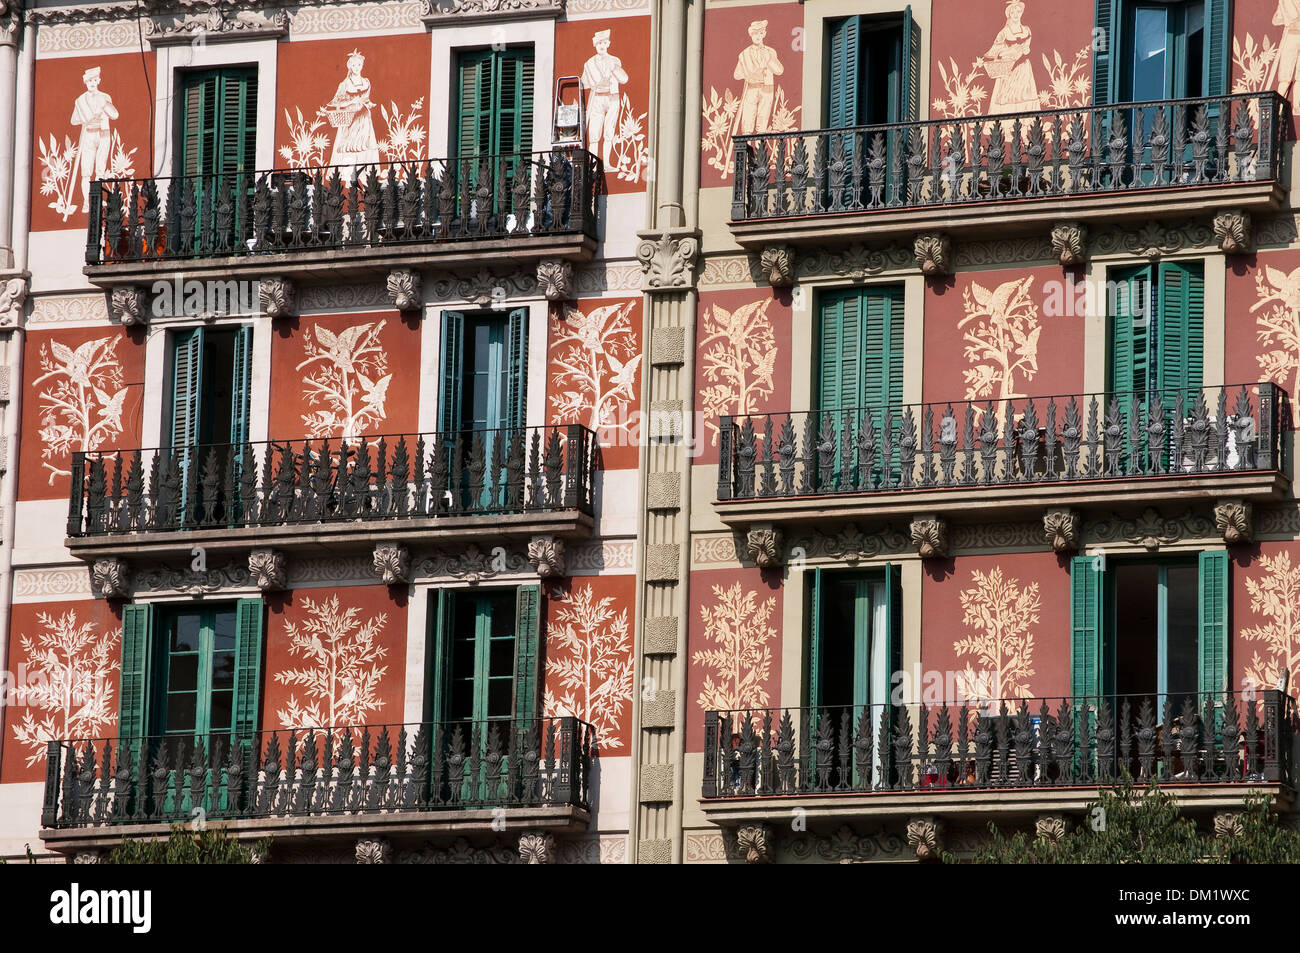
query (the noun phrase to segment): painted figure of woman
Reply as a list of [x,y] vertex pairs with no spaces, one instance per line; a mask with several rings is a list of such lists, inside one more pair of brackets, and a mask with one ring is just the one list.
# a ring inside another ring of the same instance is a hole
[[361,75],[365,57],[354,49],[347,59],[348,74],[338,87],[332,101],[324,108],[331,126],[337,130],[329,162],[331,166],[352,167],[358,165],[379,163],[378,145],[370,111],[374,105],[369,99],[370,81]]
[[1020,21],[1026,6],[1021,0],[1011,0],[1006,7],[1006,22],[990,49],[980,58],[979,63],[994,82],[989,108],[991,114],[1035,112],[1041,108],[1030,56],[1031,30]]

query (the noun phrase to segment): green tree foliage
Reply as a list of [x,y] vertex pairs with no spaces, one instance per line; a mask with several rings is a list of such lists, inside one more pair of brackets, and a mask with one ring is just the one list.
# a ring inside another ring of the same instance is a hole
[[[1233,836],[1221,837],[1199,830],[1194,822],[1181,814],[1175,797],[1153,784],[1142,790],[1128,780],[1112,789],[1101,789],[1097,801],[1090,803],[1083,823],[1057,841],[1028,837],[1021,831],[1008,836],[989,823],[990,838],[974,852],[971,862],[982,864],[1061,864],[1300,863],[1300,832],[1283,825],[1278,815],[1269,809],[1269,797],[1256,794],[1245,799],[1238,817],[1239,828]],[[942,859],[948,863],[962,862],[954,855],[946,852]]]
[[251,846],[243,844],[228,836],[220,828],[206,828],[198,832],[192,832],[179,825],[174,825],[167,840],[145,839],[124,839],[121,845],[111,850],[102,862],[116,864],[253,864],[255,854],[265,855],[270,842],[265,840]]

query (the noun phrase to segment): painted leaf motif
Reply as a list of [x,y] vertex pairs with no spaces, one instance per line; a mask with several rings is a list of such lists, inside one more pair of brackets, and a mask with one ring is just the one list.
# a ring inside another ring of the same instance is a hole
[[56,340],[51,340],[50,345],[51,351],[56,359],[62,364],[66,366],[71,364],[74,360],[74,352],[66,345]]

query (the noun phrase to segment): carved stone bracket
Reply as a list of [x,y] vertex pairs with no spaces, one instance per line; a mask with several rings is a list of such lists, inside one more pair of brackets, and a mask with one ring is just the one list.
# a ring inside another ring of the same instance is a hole
[[945,275],[951,273],[953,261],[951,239],[946,233],[921,233],[915,237],[913,248],[915,263],[927,277]]
[[275,319],[293,314],[296,306],[296,290],[292,281],[281,276],[271,276],[259,280],[259,300],[263,313],[269,317]]
[[1070,819],[1061,813],[1049,813],[1038,816],[1035,823],[1035,831],[1036,837],[1055,843],[1060,841],[1069,832],[1071,825]]
[[1217,212],[1213,221],[1214,238],[1220,249],[1227,254],[1245,254],[1250,252],[1253,246],[1253,233],[1251,217],[1248,212],[1238,209],[1230,209]]
[[940,558],[948,556],[948,529],[946,521],[934,516],[929,515],[915,517],[910,524],[910,534],[912,542],[921,558]]
[[427,26],[448,26],[460,24],[466,19],[480,22],[498,19],[522,19],[528,17],[547,17],[558,18],[564,11],[564,0],[421,0],[421,18]]
[[385,838],[379,838],[358,838],[355,843],[355,860],[357,864],[371,865],[391,863],[392,857],[391,843]]
[[1051,233],[1051,247],[1063,267],[1070,267],[1085,264],[1087,257],[1088,234],[1086,226],[1077,222],[1061,222],[1053,226]]
[[528,545],[527,553],[529,562],[541,578],[561,577],[565,575],[566,564],[564,540],[550,535],[533,536]]
[[142,325],[146,323],[146,296],[143,289],[133,286],[123,286],[112,289],[109,300],[109,309],[111,318],[125,326]]
[[551,864],[556,862],[556,843],[553,835],[548,832],[525,832],[520,835],[518,845],[520,862],[524,864]]
[[567,301],[574,297],[573,280],[573,266],[571,262],[561,259],[544,259],[537,264],[536,279],[539,288],[548,301]]
[[1044,513],[1043,520],[1044,533],[1056,553],[1068,553],[1077,551],[1080,547],[1082,523],[1081,515],[1076,511],[1068,509],[1049,509]]
[[24,306],[28,291],[28,282],[25,277],[17,276],[6,279],[0,293],[0,328],[14,328],[19,326],[22,321]]
[[386,283],[387,294],[396,309],[401,312],[419,311],[422,304],[422,277],[419,271],[408,268],[400,268],[389,271]]
[[94,848],[83,848],[75,853],[72,860],[72,864],[99,864],[105,852]]
[[797,260],[795,250],[790,244],[768,245],[762,249],[760,257],[761,271],[772,288],[788,288],[794,286]]
[[394,543],[377,543],[373,550],[373,568],[385,585],[406,584],[410,578],[410,557],[408,547]]
[[97,597],[106,599],[123,598],[129,596],[130,572],[128,564],[122,559],[114,557],[95,559],[91,568],[91,579],[92,589]]
[[282,552],[269,549],[251,550],[248,557],[248,569],[250,578],[260,591],[279,591],[287,587],[287,556]]
[[1218,501],[1214,506],[1214,519],[1216,528],[1227,544],[1234,544],[1253,541],[1253,508],[1251,502],[1235,499]]
[[781,530],[769,526],[761,526],[748,529],[745,542],[747,555],[759,568],[771,568],[781,566],[784,561],[784,540]]
[[1229,810],[1223,810],[1215,813],[1213,820],[1213,830],[1216,838],[1234,838],[1240,835],[1244,829],[1241,812]]
[[694,270],[699,251],[698,234],[693,230],[671,230],[660,233],[641,233],[641,240],[637,247],[637,257],[641,265],[643,276],[642,290],[651,293],[673,292],[693,287],[695,279]]
[[906,831],[908,845],[915,850],[917,858],[922,861],[937,860],[942,849],[943,829],[943,821],[931,816],[921,816],[910,819],[907,824]]
[[741,856],[750,864],[763,864],[770,863],[774,860],[775,835],[772,827],[766,824],[750,824],[739,827],[736,831],[736,839],[735,843],[736,853]]

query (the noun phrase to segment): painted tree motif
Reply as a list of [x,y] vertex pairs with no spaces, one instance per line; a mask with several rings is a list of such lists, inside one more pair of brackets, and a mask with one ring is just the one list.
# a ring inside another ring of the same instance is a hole
[[105,734],[116,719],[110,674],[119,669],[117,649],[121,633],[96,634],[94,622],[80,623],[74,609],[60,616],[40,611],[36,618],[45,631],[33,637],[23,634],[17,639],[28,659],[27,677],[13,689],[16,703],[27,708],[14,728],[14,738],[26,749],[25,762],[28,768],[45,761],[48,741],[97,738]]
[[[1251,307],[1251,312],[1256,314],[1257,338],[1262,346],[1271,349],[1255,357],[1265,377],[1296,393],[1300,387],[1300,266],[1288,273],[1267,265],[1256,273],[1257,302]],[[1293,419],[1300,425],[1300,402],[1293,404]]]
[[1286,667],[1292,674],[1292,681],[1296,685],[1297,667],[1300,663],[1300,562],[1293,566],[1290,553],[1284,550],[1276,556],[1260,555],[1261,574],[1258,578],[1247,577],[1245,582],[1250,598],[1250,612],[1269,620],[1262,624],[1240,630],[1242,640],[1264,643],[1264,656],[1257,649],[1246,667],[1246,679],[1257,687],[1272,688],[1277,684],[1282,668]]
[[625,708],[631,703],[633,682],[631,637],[627,610],[616,611],[614,597],[595,598],[591,585],[576,587],[570,599],[556,612],[556,623],[547,636],[547,675],[553,674],[561,686],[559,695],[546,691],[545,710],[552,716],[574,716],[590,723],[596,728],[599,744],[606,750],[624,746],[620,736]]
[[976,658],[983,670],[977,672],[968,661],[965,670],[959,673],[958,684],[965,697],[988,699],[994,690],[1003,698],[1033,698],[1027,679],[1033,674],[1034,637],[1030,629],[1040,622],[1039,586],[1037,582],[1021,587],[1016,578],[1005,578],[1000,567],[996,567],[986,574],[978,570],[972,572],[974,587],[960,592],[964,626],[975,629],[974,633],[953,643],[957,657],[968,656]]
[[630,317],[635,301],[597,306],[587,313],[566,307],[564,320],[554,320],[552,326],[555,351],[552,360],[552,390],[549,400],[555,420],[584,424],[594,431],[628,425],[626,410],[636,398],[639,365],[642,359]]
[[386,126],[386,135],[378,141],[378,145],[381,156],[388,162],[403,162],[421,158],[426,134],[425,128],[421,123],[421,113],[423,106],[423,97],[413,102],[405,114],[400,111],[395,102],[390,100],[388,107],[380,105],[381,116]]
[[381,320],[377,323],[357,324],[335,333],[320,325],[303,330],[303,344],[306,356],[296,369],[312,368],[303,379],[303,395],[309,406],[322,408],[301,417],[310,437],[340,436],[348,440],[386,419],[386,395],[392,376],[388,371],[388,356],[380,342],[380,335],[386,322]]
[[55,476],[70,476],[69,457],[73,451],[93,451],[109,444],[124,431],[123,412],[129,388],[123,386],[123,369],[116,355],[118,336],[112,335],[85,341],[74,349],[55,339],[41,345],[40,354],[41,375],[32,382],[40,408],[40,429],[42,466],[50,472],[49,483],[53,484]]
[[707,669],[697,703],[701,709],[731,711],[764,707],[771,701],[767,683],[771,673],[772,643],[778,631],[770,623],[776,607],[776,597],[770,597],[760,602],[756,591],[745,592],[739,582],[725,589],[716,583],[712,588],[715,604],[700,606],[706,639],[717,647],[694,651],[691,662]]
[[974,281],[963,293],[964,316],[958,323],[958,328],[968,328],[963,336],[965,358],[974,365],[963,371],[966,388],[965,399],[970,400],[991,396],[1002,400],[1024,396],[1017,390],[1019,374],[1027,382],[1033,379],[1038,370],[1037,351],[1040,332],[1038,308],[1029,295],[1034,278],[1027,277],[1004,282],[992,291]]
[[326,150],[330,144],[329,136],[321,131],[325,125],[324,110],[320,110],[313,116],[304,118],[301,108],[295,107],[295,115],[291,115],[288,108],[285,109],[285,118],[289,129],[288,144],[280,146],[279,153],[292,169],[319,168],[325,165]]
[[1076,53],[1072,61],[1066,62],[1058,50],[1053,50],[1053,57],[1050,61],[1045,53],[1041,58],[1048,79],[1047,88],[1039,91],[1041,105],[1047,109],[1079,108],[1089,103],[1091,92],[1091,45],[1087,44]]
[[976,81],[982,69],[977,61],[968,72],[963,72],[957,65],[954,59],[950,57],[949,64],[946,68],[940,59],[938,63],[944,95],[932,99],[932,109],[937,116],[944,118],[955,118],[981,115],[984,101],[988,95],[988,90]]
[[619,180],[635,183],[643,180],[648,170],[649,156],[646,132],[647,113],[643,112],[638,115],[634,110],[628,95],[624,92],[621,101],[615,136],[612,141],[612,153],[609,171],[613,172]]
[[307,667],[277,671],[273,677],[281,685],[301,686],[306,696],[301,703],[296,694],[291,694],[288,703],[276,713],[283,727],[325,727],[362,725],[367,714],[381,709],[383,704],[378,695],[388,665],[376,664],[388,654],[388,649],[377,642],[387,623],[387,615],[382,613],[362,622],[359,607],[341,608],[337,595],[332,595],[318,603],[306,597],[302,601],[308,617],[303,623],[287,622],[285,631],[290,643],[290,654],[307,662]]
[[758,399],[770,398],[774,389],[774,368],[778,353],[768,309],[772,302],[770,297],[736,307],[731,313],[716,304],[708,306],[703,317],[703,366],[705,378],[710,384],[701,391],[702,408],[707,415],[706,424],[710,431],[712,445],[716,446],[719,434],[718,416],[739,415],[756,412]]
[[1244,40],[1233,36],[1232,55],[1235,77],[1232,90],[1233,93],[1259,92],[1269,88],[1269,77],[1274,73],[1273,66],[1278,54],[1278,48],[1271,38],[1265,35],[1261,36],[1258,43],[1250,33],[1245,33]]
[[[703,117],[706,128],[701,144],[708,165],[718,170],[722,178],[727,179],[733,172],[733,137],[738,134],[739,116],[742,100],[728,87],[720,95],[716,88],[711,87],[709,96],[703,103]],[[776,85],[770,121],[766,129],[755,130],[760,132],[781,133],[798,129],[798,116],[802,106],[790,106],[784,88]]]

